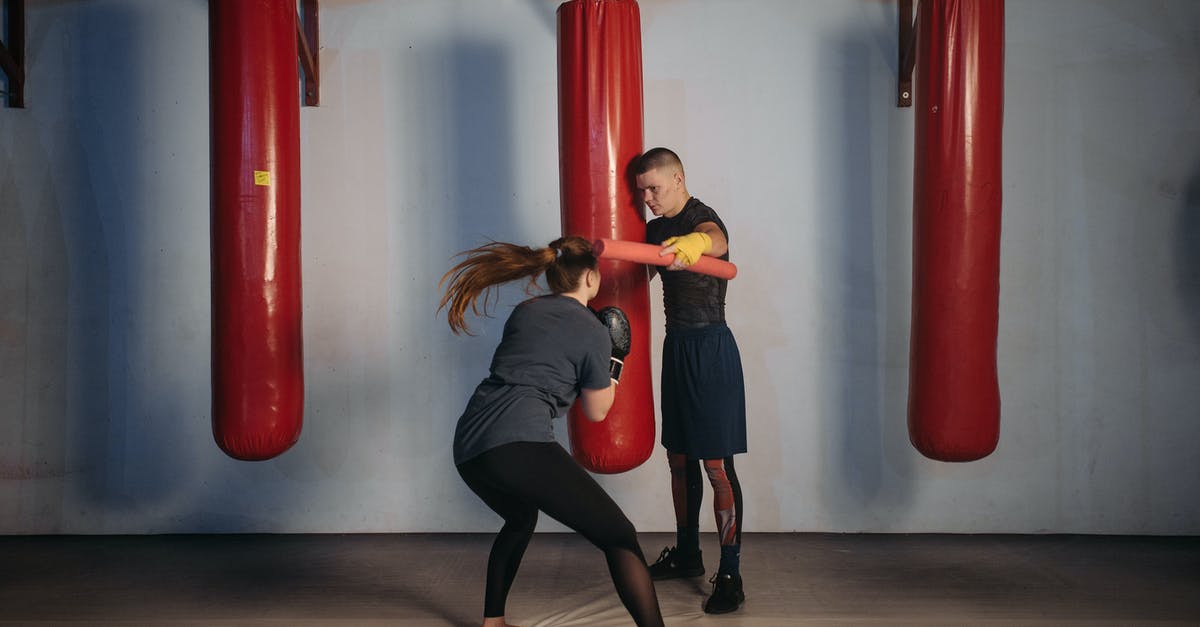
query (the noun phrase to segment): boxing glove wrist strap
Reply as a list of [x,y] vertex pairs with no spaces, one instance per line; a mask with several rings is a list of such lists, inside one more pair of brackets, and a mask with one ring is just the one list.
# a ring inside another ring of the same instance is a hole
[[610,357],[610,377],[614,383],[618,383],[623,369],[623,361],[615,357]]

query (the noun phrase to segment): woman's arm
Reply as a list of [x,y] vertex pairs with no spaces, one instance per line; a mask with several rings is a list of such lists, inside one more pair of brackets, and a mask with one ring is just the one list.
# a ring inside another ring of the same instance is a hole
[[604,420],[613,403],[615,396],[616,383],[612,382],[606,389],[592,389],[582,388],[580,395],[580,407],[585,417],[592,422],[600,422]]

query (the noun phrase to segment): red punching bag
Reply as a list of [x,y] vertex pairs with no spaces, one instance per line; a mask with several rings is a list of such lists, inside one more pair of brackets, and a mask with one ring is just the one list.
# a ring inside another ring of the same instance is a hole
[[213,433],[218,446],[232,457],[244,460],[264,460],[282,453],[297,441],[302,426],[303,398],[300,248],[300,168],[296,9],[295,0],[212,0],[210,4],[210,43],[212,163],[211,177],[212,339]]
[[[571,0],[558,7],[560,164],[563,233],[592,240],[603,238],[642,242],[646,224],[639,203],[635,201],[628,171],[630,164],[642,151],[642,82],[639,8],[635,0]],[[600,259],[601,289],[591,305],[597,309],[610,305],[620,307],[629,317],[633,340],[612,408],[604,422],[592,423],[574,406],[568,418],[572,454],[586,468],[597,473],[617,473],[632,469],[648,459],[654,447],[655,428],[650,366],[649,301],[648,275],[645,266],[627,261]]]
[[915,95],[914,272],[908,417],[911,443],[925,456],[942,461],[969,461],[985,457],[995,449],[999,435],[1000,402],[996,368],[1001,212],[1001,176],[1003,100],[1004,0],[922,0],[919,5]]

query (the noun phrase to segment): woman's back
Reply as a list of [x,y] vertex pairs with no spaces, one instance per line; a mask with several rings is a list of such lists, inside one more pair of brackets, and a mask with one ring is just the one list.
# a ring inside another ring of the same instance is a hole
[[455,464],[461,463],[495,446],[516,441],[546,442],[554,441],[551,419],[565,412],[575,400],[580,388],[601,389],[609,386],[608,366],[612,347],[607,331],[587,307],[575,299],[560,295],[548,295],[527,300],[516,307],[506,322],[502,339],[492,359],[489,376],[478,385],[457,425],[454,446]]

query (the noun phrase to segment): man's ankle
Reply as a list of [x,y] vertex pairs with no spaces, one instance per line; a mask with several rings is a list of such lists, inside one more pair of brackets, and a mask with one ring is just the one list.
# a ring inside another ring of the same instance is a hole
[[677,527],[677,539],[676,548],[682,554],[689,555],[700,552],[698,527],[691,528],[685,527]]
[[722,574],[739,575],[740,571],[740,543],[733,545],[723,545],[720,547],[721,551],[720,560],[717,573]]

